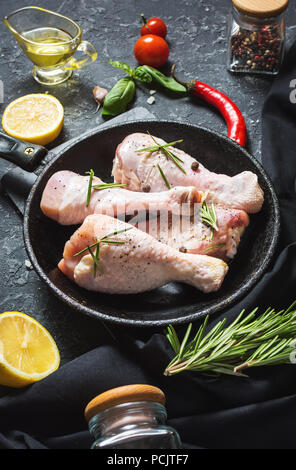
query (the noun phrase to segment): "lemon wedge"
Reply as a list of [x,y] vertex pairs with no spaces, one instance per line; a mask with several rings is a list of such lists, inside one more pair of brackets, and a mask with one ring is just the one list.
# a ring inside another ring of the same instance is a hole
[[58,99],[48,94],[30,94],[19,98],[10,103],[5,109],[2,120],[2,125],[5,132],[11,136],[21,140],[40,145],[45,145],[56,139],[62,130],[64,119],[64,108]]
[[34,319],[28,315],[18,312],[5,312],[0,315],[0,385],[21,388],[44,378],[53,372],[59,367],[60,361],[59,352],[55,342],[47,330]]

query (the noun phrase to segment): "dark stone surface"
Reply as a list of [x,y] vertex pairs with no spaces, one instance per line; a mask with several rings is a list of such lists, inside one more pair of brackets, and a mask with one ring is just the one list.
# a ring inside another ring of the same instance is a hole
[[[54,10],[71,17],[80,23],[84,31],[84,38],[92,42],[98,48],[99,58],[93,65],[77,73],[66,83],[51,89],[51,93],[61,100],[65,108],[65,121],[64,130],[54,145],[58,145],[101,123],[101,114],[93,115],[95,105],[92,95],[92,88],[98,84],[110,89],[122,75],[120,71],[114,69],[107,64],[107,59],[121,60],[133,65],[137,65],[133,55],[133,46],[139,35],[139,14],[144,11],[147,16],[159,16],[166,20],[168,27],[168,39],[171,50],[170,61],[178,63],[178,74],[186,79],[198,78],[226,92],[240,107],[246,119],[249,135],[249,150],[260,160],[261,122],[261,111],[264,99],[272,83],[270,78],[231,75],[226,69],[226,50],[227,20],[231,2],[227,0],[73,0],[35,0],[36,5]],[[27,258],[22,237],[22,221],[7,198],[1,194],[0,211],[0,232],[1,254],[0,261],[1,311],[12,310],[23,311],[41,321],[55,337],[60,350],[63,363],[100,344],[110,337],[101,323],[72,311],[53,296],[34,272],[26,267],[25,262]],[[0,24],[0,78],[4,84],[4,102],[0,107],[1,116],[5,106],[14,99],[28,93],[48,91],[32,79],[31,65],[4,25]],[[188,97],[176,100],[158,92],[155,96],[157,102],[152,106],[146,103],[150,92],[141,84],[137,89],[137,97],[133,106],[143,106],[160,118],[170,118],[198,124],[225,133],[227,128],[221,117],[212,109]],[[32,4],[31,0],[12,0],[8,2],[0,2],[0,18],[19,7]],[[291,3],[287,17],[287,31],[288,43],[293,38],[296,21],[296,4]],[[0,162],[0,177],[11,165],[5,162]],[[150,333],[134,331],[139,336]]]

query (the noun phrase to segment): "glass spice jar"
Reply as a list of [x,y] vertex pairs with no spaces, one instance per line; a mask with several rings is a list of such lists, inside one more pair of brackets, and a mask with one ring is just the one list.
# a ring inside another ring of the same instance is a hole
[[91,448],[94,449],[177,449],[181,448],[181,442],[177,431],[166,424],[167,416],[165,406],[165,397],[162,391],[158,388],[147,385],[130,385],[113,389],[99,395],[92,400],[87,406],[85,410],[85,417],[88,423],[90,432],[95,440]]
[[228,69],[232,72],[239,72],[261,74],[276,75],[279,71],[282,61],[284,53],[285,32],[284,13],[288,6],[290,0],[232,0],[232,9],[230,21],[229,36],[228,65]]

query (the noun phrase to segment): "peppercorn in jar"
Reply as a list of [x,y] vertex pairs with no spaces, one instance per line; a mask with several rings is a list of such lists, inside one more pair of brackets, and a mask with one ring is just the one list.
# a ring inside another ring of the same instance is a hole
[[285,32],[284,13],[288,6],[290,0],[232,0],[233,6],[230,20],[228,62],[228,69],[232,72],[238,72],[276,75],[279,71],[282,61],[284,53]]

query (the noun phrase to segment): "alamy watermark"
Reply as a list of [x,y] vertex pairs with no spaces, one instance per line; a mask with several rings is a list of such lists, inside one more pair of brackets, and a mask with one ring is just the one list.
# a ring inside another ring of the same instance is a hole
[[290,345],[291,348],[295,348],[295,349],[292,350],[294,351],[291,351],[290,356],[290,361],[292,364],[296,364],[296,344],[296,340],[294,340]]
[[4,101],[4,85],[2,80],[0,80],[0,103],[1,105]]
[[292,79],[294,80],[291,80],[290,84],[290,88],[294,89],[290,92],[290,101],[292,104],[296,104],[296,79]]

